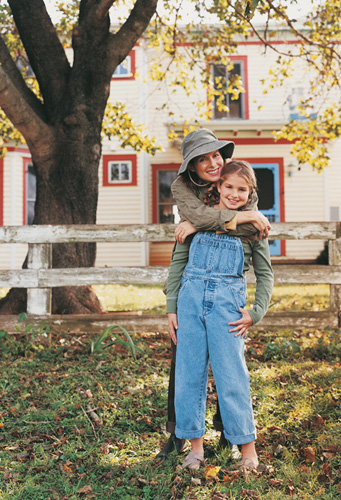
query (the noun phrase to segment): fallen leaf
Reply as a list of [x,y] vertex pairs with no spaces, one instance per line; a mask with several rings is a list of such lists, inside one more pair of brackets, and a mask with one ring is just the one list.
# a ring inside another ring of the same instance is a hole
[[217,476],[221,468],[220,466],[215,466],[217,467],[212,466],[209,466],[205,469],[205,473],[204,474],[206,479],[218,477]]
[[91,485],[86,485],[88,486],[85,486],[81,488],[77,491],[77,493],[82,494],[88,495],[88,494],[92,493],[92,489]]
[[252,499],[258,500],[259,499],[258,494],[255,490],[249,490],[242,488],[241,497],[241,498]]
[[313,446],[309,446],[303,450],[305,461],[309,463],[312,463],[316,461],[316,452],[314,447]]
[[200,486],[201,484],[201,480],[198,478],[192,477],[191,479],[191,483],[195,486]]
[[217,492],[219,493],[216,493],[212,499],[213,500],[228,500],[229,497],[227,495]]
[[270,479],[270,484],[275,487],[277,487],[283,485],[283,482],[285,482],[281,479]]

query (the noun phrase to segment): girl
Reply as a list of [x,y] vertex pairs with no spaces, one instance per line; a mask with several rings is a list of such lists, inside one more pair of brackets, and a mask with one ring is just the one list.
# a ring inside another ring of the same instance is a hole
[[[248,328],[263,317],[268,307],[272,293],[273,279],[267,240],[240,243],[238,238],[212,232],[196,233],[191,244],[180,246],[182,258],[173,259],[170,268],[167,296],[167,309],[172,339],[177,345],[175,376],[175,391],[176,435],[178,439],[191,439],[192,450],[184,461],[183,467],[199,468],[204,458],[203,441],[206,404],[206,392],[209,357],[216,384],[225,437],[234,445],[242,445],[242,460],[238,466],[245,468],[258,467],[258,460],[254,444],[256,436],[249,386],[249,378],[244,356],[244,339]],[[217,184],[220,199],[214,209],[240,210],[248,203],[256,189],[256,178],[251,166],[245,162],[231,161],[222,168],[220,180]],[[257,281],[254,309],[249,311],[244,308],[246,303],[246,287],[243,273],[249,269],[251,256]],[[177,288],[189,250],[189,258],[181,282],[181,287],[177,301],[177,311],[172,310]],[[227,325],[234,326],[230,330]]]
[[[260,239],[268,236],[270,225],[266,217],[257,210],[257,193],[253,192],[249,203],[239,211],[228,209],[217,210],[203,202],[209,197],[211,189],[219,179],[221,170],[226,160],[232,156],[234,148],[233,142],[219,140],[212,132],[206,129],[199,129],[188,134],[183,140],[182,147],[183,162],[180,167],[177,178],[172,185],[172,192],[177,204],[180,217],[183,222],[179,225],[175,233],[176,242],[172,260],[182,260],[182,244],[187,236],[195,231],[219,230],[237,236],[251,237],[258,233]],[[183,448],[184,442],[174,435],[176,422],[174,403],[174,388],[175,356],[176,350],[175,345],[172,341],[172,358],[169,382],[168,397],[168,412],[167,431],[171,433],[170,438],[156,458],[165,459],[171,451],[179,451]],[[167,304],[173,302],[171,311],[176,312],[176,299],[180,282],[172,286],[172,276],[169,277],[167,287],[173,293],[167,293]],[[218,407],[217,414],[214,419],[214,425],[215,429],[222,432],[223,430]],[[170,322],[170,332],[175,336],[176,323]],[[227,445],[223,432],[219,443],[223,446]],[[188,255],[186,254],[186,264]]]

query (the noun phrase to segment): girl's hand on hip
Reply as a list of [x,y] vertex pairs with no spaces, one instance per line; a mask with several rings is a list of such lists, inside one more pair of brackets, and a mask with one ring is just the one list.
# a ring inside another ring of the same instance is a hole
[[176,330],[178,329],[177,314],[175,313],[168,313],[168,322],[170,334],[173,341],[176,346],[177,343]]
[[236,327],[234,328],[229,330],[229,332],[237,332],[234,336],[236,337],[241,336],[241,338],[243,338],[247,335],[248,329],[253,323],[253,321],[249,313],[246,309],[240,308],[240,311],[242,315],[242,318],[234,322],[230,322],[229,325],[234,326]]
[[187,236],[196,232],[198,230],[187,221],[182,221],[176,229],[174,235],[177,242],[182,244],[184,243]]

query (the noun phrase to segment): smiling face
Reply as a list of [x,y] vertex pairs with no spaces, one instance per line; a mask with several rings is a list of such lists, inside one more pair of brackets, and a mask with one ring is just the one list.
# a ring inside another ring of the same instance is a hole
[[219,150],[213,152],[202,155],[194,159],[194,165],[189,165],[189,169],[195,172],[200,179],[207,182],[217,182],[219,179],[221,170],[224,164],[224,161],[219,151]]
[[237,210],[247,204],[249,200],[250,190],[249,184],[247,182],[244,177],[240,176],[236,171],[226,176],[221,184],[219,183],[217,184],[217,188],[220,194],[220,201],[217,208],[222,209],[226,208],[232,210]]

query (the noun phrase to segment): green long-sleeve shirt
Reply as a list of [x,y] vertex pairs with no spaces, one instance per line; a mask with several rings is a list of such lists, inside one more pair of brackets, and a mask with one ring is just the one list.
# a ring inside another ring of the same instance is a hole
[[[248,310],[254,325],[264,317],[269,306],[273,287],[273,271],[271,266],[268,240],[254,241],[248,242],[242,241],[244,256],[244,260],[243,273],[245,274],[250,268],[251,257],[256,279],[256,288],[255,299],[253,309]],[[166,313],[177,313],[177,301],[182,275],[188,260],[191,241],[194,235],[186,238],[184,245],[177,243],[174,248],[167,283],[167,290]]]

